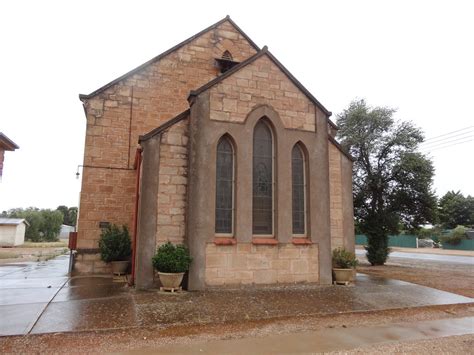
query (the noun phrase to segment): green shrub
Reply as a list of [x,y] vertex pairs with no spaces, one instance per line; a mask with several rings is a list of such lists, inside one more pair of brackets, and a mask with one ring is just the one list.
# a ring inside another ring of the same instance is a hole
[[25,209],[21,208],[12,209],[7,212],[5,210],[2,214],[2,217],[17,218],[24,218],[28,223],[25,232],[25,239],[34,242],[53,242],[59,240],[58,236],[60,232],[63,219],[61,212],[48,209],[39,209],[34,207],[30,207]]
[[452,245],[456,245],[460,243],[463,239],[466,239],[466,228],[463,226],[457,226],[456,228],[452,230],[448,236],[444,236],[440,238],[443,243],[451,244]]
[[358,262],[356,258],[355,254],[348,251],[343,248],[335,248],[337,249],[333,250],[332,257],[332,261],[334,269],[335,268],[347,269],[354,268],[357,266]]
[[106,262],[117,261],[125,261],[130,257],[131,253],[131,242],[128,230],[125,225],[121,228],[114,224],[112,224],[102,231],[99,242],[99,246],[101,255],[101,259]]
[[189,250],[183,245],[174,245],[168,241],[167,243],[159,247],[157,251],[152,260],[154,268],[159,272],[170,273],[179,273],[187,271],[192,260],[189,254]]
[[435,227],[431,228],[420,228],[416,233],[419,239],[431,239],[435,242],[439,242],[439,238],[441,234],[441,232],[439,228]]

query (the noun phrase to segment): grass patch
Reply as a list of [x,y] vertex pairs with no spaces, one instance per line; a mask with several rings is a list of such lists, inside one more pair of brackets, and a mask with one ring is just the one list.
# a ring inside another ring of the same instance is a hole
[[16,248],[51,248],[68,247],[68,243],[59,241],[61,242],[26,242],[20,246],[16,246]]
[[0,259],[11,259],[18,258],[19,256],[18,254],[10,252],[0,251]]

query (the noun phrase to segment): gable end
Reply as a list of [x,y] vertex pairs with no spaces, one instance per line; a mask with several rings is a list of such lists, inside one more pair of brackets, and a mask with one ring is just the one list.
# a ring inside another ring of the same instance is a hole
[[227,21],[242,35],[257,52],[261,50],[240,27],[227,15],[225,18],[208,27],[203,30],[171,48],[146,62],[128,72],[96,90],[89,94],[79,94],[79,98],[81,101],[92,98],[98,94],[134,74],[140,71],[149,65],[163,58],[169,54],[175,51],[196,39],[207,32],[218,27],[218,26]]

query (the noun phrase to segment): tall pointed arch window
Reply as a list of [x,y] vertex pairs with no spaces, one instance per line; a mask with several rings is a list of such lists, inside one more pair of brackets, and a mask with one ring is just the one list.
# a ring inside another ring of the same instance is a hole
[[216,167],[216,198],[215,221],[215,233],[232,235],[234,228],[234,173],[234,150],[232,142],[228,136],[223,136],[219,141],[217,146]]
[[272,132],[269,126],[264,120],[260,120],[255,127],[253,141],[253,220],[253,235],[273,235],[274,199],[274,149]]
[[300,144],[296,144],[292,150],[292,229],[294,235],[305,235],[306,233],[306,180],[306,171],[305,154]]

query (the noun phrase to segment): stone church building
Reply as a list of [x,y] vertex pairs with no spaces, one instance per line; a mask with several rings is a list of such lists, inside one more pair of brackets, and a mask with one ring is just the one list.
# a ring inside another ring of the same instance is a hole
[[75,273],[104,273],[108,267],[99,259],[98,244],[101,228],[108,223],[129,225],[134,244],[133,275],[137,288],[151,288],[154,278],[151,260],[157,246],[167,241],[187,244],[194,259],[187,280],[187,287],[194,290],[226,285],[306,282],[324,284],[331,284],[331,249],[341,246],[354,250],[354,234],[352,196],[352,159],[341,148],[334,138],[338,127],[329,118],[332,114],[265,48],[261,49],[228,16],[220,21],[88,95],[80,95],[87,119],[87,124],[75,267]]

